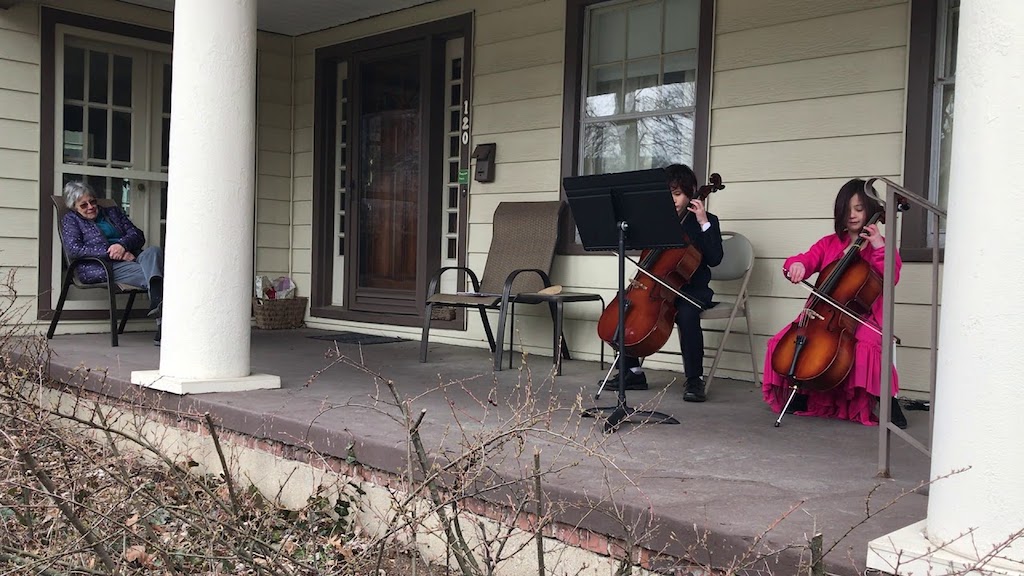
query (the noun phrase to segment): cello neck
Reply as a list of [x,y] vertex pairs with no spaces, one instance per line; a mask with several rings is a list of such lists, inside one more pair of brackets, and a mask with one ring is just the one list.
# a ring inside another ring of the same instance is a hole
[[[863,248],[866,238],[862,236],[858,236],[847,248],[837,264],[828,278],[822,283],[820,288],[822,292],[829,293],[855,258],[859,258],[859,251]],[[873,214],[868,220],[862,228],[876,223],[884,217],[884,212],[879,211]]]

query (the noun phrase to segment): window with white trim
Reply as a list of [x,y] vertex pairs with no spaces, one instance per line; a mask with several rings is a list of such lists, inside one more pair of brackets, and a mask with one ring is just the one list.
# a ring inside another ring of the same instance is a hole
[[646,169],[676,163],[693,164],[694,149],[700,9],[701,0],[660,0],[601,3],[586,8],[582,100],[580,112],[579,174],[596,174]]

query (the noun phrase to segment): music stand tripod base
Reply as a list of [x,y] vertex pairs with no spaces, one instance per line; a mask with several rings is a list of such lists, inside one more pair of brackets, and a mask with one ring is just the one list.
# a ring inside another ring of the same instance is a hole
[[[639,410],[626,406],[620,407],[616,406],[606,407],[597,407],[584,410],[580,415],[584,417],[594,417],[603,416],[605,412],[611,410],[611,414],[606,417],[604,432],[609,433],[617,431],[622,423],[629,422],[640,424],[681,424],[678,420],[671,416],[655,411]],[[638,421],[633,419],[638,416],[643,418]]]
[[[622,397],[621,405],[590,408],[581,412],[581,417],[591,417],[596,418],[610,412],[606,419],[605,432],[615,432],[622,423],[628,421],[636,416],[646,416],[638,423],[661,424],[681,424],[678,420],[671,416],[658,412],[633,409],[628,406]],[[594,400],[599,398],[601,393],[610,376],[611,370],[618,365],[620,354],[617,352]],[[620,379],[623,379],[622,370],[620,365]]]
[[[596,418],[606,412],[611,412],[607,419],[610,424],[616,425],[642,412],[643,414],[647,415],[652,419],[644,421],[648,423],[669,424],[678,424],[679,420],[671,416],[659,412],[637,411],[625,406],[622,412],[615,413],[618,408],[618,405],[593,408],[589,408],[580,414],[586,418]],[[608,368],[600,385],[597,389],[597,394],[594,395],[594,400],[600,400],[602,391],[611,376],[611,372],[618,364],[618,358],[621,355],[616,352],[615,357]],[[613,431],[606,426],[606,431]],[[656,417],[657,421],[653,421]]]

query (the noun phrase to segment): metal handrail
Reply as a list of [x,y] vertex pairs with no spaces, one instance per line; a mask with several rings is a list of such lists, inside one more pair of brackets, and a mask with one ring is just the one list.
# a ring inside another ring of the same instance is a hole
[[[864,188],[867,195],[882,202],[885,207],[886,222],[896,223],[896,212],[908,209],[908,203],[913,203],[927,210],[933,217],[932,259],[931,326],[929,375],[930,404],[929,409],[929,447],[925,445],[911,435],[892,424],[890,400],[891,396],[893,359],[895,344],[882,347],[882,370],[879,397],[879,443],[878,476],[888,478],[890,473],[891,435],[895,433],[930,458],[930,445],[933,435],[938,336],[939,262],[939,231],[940,219],[946,217],[946,212],[933,202],[910,191],[884,177],[875,177],[867,180]],[[886,249],[884,261],[882,342],[893,342],[895,275],[895,249]],[[874,181],[884,182],[886,186],[885,199],[880,198],[874,188]],[[894,233],[891,248],[898,247]]]

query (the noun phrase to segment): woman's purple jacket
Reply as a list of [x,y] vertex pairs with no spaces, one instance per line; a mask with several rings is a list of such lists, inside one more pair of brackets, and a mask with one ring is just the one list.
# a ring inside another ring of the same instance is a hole
[[[95,223],[84,218],[75,211],[70,211],[62,217],[61,233],[64,251],[71,260],[86,256],[106,258],[109,244],[105,236]],[[103,217],[115,227],[122,236],[118,242],[128,251],[136,255],[141,251],[145,243],[144,233],[136,227],[119,207],[108,207],[99,209],[98,218]],[[88,261],[77,266],[76,275],[82,283],[95,283],[107,281],[105,268],[97,262]]]

